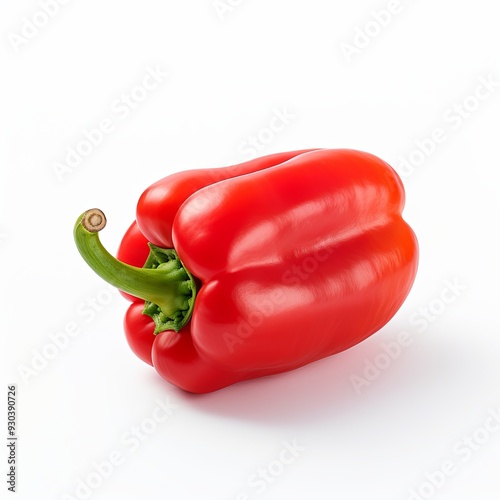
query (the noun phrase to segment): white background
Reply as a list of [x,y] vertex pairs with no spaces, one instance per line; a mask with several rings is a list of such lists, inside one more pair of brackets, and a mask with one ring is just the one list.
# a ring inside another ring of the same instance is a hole
[[[500,382],[498,198],[500,87],[498,4],[492,0],[459,1],[305,1],[223,0],[217,10],[211,0],[165,1],[73,0],[52,8],[49,19],[37,1],[2,2],[0,13],[0,123],[1,209],[0,216],[2,387],[1,436],[7,435],[6,385],[18,384],[18,499],[166,499],[334,499],[498,499],[500,451]],[[80,260],[71,236],[75,218],[88,207],[102,207],[109,220],[101,240],[113,252],[134,217],[136,200],[147,185],[168,174],[182,169],[231,165],[261,154],[311,147],[347,147],[370,151],[392,164],[402,175],[407,194],[405,216],[418,235],[421,253],[418,277],[406,303],[390,323],[370,339],[344,353],[284,375],[244,383],[204,396],[190,396],[165,382],[129,350],[121,328],[127,302],[115,294]],[[79,164],[61,173],[59,164],[103,119],[113,128]],[[150,68],[167,73],[153,90],[137,90]],[[403,331],[409,340],[391,359],[384,355],[384,346],[397,341]],[[54,352],[53,338],[74,327],[79,333]],[[7,448],[2,442],[2,499],[6,490]],[[276,112],[288,115],[276,132],[266,130]],[[171,405],[171,416],[159,423],[160,403]],[[142,101],[123,107],[123,95],[132,93]],[[101,464],[111,456],[120,460],[111,471]],[[300,449],[295,455],[281,453],[286,443]],[[250,136],[260,137],[256,151],[249,147]],[[131,435],[140,426],[143,442]]]

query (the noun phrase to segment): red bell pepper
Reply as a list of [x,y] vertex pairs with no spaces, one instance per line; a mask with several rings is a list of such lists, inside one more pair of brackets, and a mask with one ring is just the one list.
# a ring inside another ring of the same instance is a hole
[[186,391],[204,394],[243,380],[288,371],[354,346],[384,326],[400,307],[409,292],[417,270],[418,250],[416,237],[401,215],[404,203],[404,190],[398,175],[387,163],[368,153],[341,149],[299,151],[267,156],[232,167],[185,171],[171,175],[150,186],[139,199],[136,220],[125,234],[116,259],[102,247],[97,233],[105,226],[104,214],[95,208],[80,215],[75,226],[75,241],[85,261],[104,279],[120,289],[132,302],[125,316],[125,333],[132,350],[144,361],[154,366],[162,377]]

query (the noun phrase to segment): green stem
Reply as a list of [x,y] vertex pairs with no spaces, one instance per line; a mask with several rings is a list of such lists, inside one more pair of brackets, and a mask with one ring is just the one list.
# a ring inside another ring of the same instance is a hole
[[102,211],[98,209],[92,209],[87,211],[78,218],[74,228],[74,237],[78,250],[86,262],[102,279],[121,290],[146,301],[144,313],[150,315],[156,322],[155,334],[168,329],[178,331],[190,320],[196,293],[196,285],[193,277],[180,261],[174,249],[163,249],[150,244],[151,253],[143,268],[138,268],[119,261],[106,250],[100,241],[98,234],[106,225],[106,219]]

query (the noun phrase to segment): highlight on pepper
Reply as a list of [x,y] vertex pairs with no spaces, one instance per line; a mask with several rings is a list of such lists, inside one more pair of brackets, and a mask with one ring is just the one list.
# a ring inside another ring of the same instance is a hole
[[89,266],[103,279],[119,289],[131,303],[124,318],[125,336],[133,352],[173,385],[193,393],[208,393],[241,381],[286,372],[352,347],[381,329],[394,316],[410,292],[418,267],[418,244],[414,232],[402,217],[405,198],[403,184],[395,171],[384,161],[369,153],[346,149],[312,149],[268,155],[234,166],[183,171],[165,177],[147,188],[138,200],[136,216],[123,238],[115,258],[102,245],[98,233],[106,227],[106,218],[100,209],[89,209],[77,218],[73,232],[78,250]]

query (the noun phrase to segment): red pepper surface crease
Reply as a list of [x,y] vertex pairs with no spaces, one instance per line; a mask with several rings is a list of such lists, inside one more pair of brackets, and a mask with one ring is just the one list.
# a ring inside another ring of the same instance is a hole
[[[87,256],[94,251],[86,248],[87,233],[78,226],[85,214],[76,222],[75,237],[82,255],[98,274],[122,290],[131,303],[125,317],[124,326],[128,343],[137,356],[154,367],[163,378],[180,388],[193,393],[210,392],[241,381],[291,370],[352,347],[382,328],[396,313],[409,293],[417,271],[418,245],[413,231],[401,216],[405,199],[403,186],[396,172],[385,162],[369,153],[345,149],[317,149],[270,155],[231,167],[184,171],[168,176],[149,187],[139,199],[135,221],[124,235],[115,260],[129,265],[125,270],[102,272],[99,262],[113,257]],[[152,274],[164,268],[178,281],[169,288],[176,296],[164,306],[144,301],[159,296],[148,280],[145,293],[125,277],[130,270]],[[104,215],[99,211],[91,216],[97,224]],[[174,254],[162,253],[162,249],[174,249]],[[183,325],[176,332],[172,325]]]

